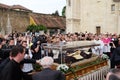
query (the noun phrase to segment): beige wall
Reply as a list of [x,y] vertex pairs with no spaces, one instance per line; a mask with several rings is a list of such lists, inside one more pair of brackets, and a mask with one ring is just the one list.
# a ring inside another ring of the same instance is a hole
[[[25,12],[10,10],[2,8],[0,8],[0,27],[2,27],[4,31],[5,34],[6,32],[6,28],[7,24],[8,14],[9,14],[10,23],[12,27],[12,31],[15,32],[13,31],[22,32],[26,31],[27,26],[30,24],[29,20],[30,22],[29,17],[29,13]],[[1,24],[2,22],[2,26]]]
[[[70,6],[68,5],[69,1],[69,0],[67,0],[66,17],[66,22],[67,20],[66,27],[67,27],[66,32],[72,32],[70,33],[77,32],[85,32],[85,31],[89,32],[96,33],[96,26],[100,26],[101,28],[101,33],[107,33],[105,32],[116,33],[120,33],[120,13],[119,15],[120,3],[118,2],[113,2],[113,0],[70,0],[71,1],[71,5]],[[111,11],[111,5],[114,4],[115,4],[115,11]]]
[[77,32],[80,31],[80,28],[78,28],[80,25],[80,9],[79,11],[80,7],[80,3],[79,5],[80,1],[81,0],[71,0],[70,3],[72,4],[69,5],[69,0],[66,1],[68,5],[68,7],[65,8],[67,8],[66,17],[67,15],[66,20],[66,26],[70,26],[68,27],[66,27],[66,31],[69,32],[73,31]]

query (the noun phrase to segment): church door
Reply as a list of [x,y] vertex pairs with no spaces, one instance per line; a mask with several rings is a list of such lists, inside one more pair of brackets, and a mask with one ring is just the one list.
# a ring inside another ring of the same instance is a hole
[[98,36],[101,32],[101,27],[100,26],[96,26],[96,33]]

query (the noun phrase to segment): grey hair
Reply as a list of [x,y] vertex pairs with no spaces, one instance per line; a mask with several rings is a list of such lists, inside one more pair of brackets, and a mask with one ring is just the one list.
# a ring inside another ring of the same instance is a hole
[[109,80],[120,80],[120,79],[117,75],[113,74],[112,73],[109,77]]
[[114,69],[110,69],[109,72],[111,73],[109,77],[109,80],[120,80],[120,76],[119,78],[120,73],[120,69],[116,68],[112,68]]
[[116,68],[113,68],[108,71],[115,74],[120,73],[120,69]]
[[40,64],[41,64],[43,68],[48,68],[52,66],[50,65],[52,65],[54,61],[52,57],[46,56],[42,58]]

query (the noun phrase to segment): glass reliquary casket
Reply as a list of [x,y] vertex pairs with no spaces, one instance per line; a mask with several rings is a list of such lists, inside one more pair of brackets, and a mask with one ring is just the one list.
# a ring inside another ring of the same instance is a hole
[[43,43],[41,46],[43,50],[44,48],[44,55],[50,55],[50,50],[53,54],[52,58],[53,57],[55,61],[55,63],[59,65],[59,64],[63,64],[64,63],[73,65],[74,64],[77,62],[82,63],[80,64],[87,62],[88,60],[88,62],[98,57],[91,52],[91,47],[98,46],[100,45],[98,44],[96,44],[92,41],[72,41],[74,42],[70,42],[55,44]]
[[[66,64],[71,66],[71,67],[76,69],[75,72],[76,75],[79,76],[77,75],[82,75],[87,73],[93,70],[95,70],[100,67],[107,65],[107,61],[100,61],[100,62],[99,64],[97,58],[98,60],[99,56],[92,53],[91,48],[97,46],[99,46],[99,44],[96,44],[92,41],[72,41],[74,42],[70,42],[55,44],[43,43],[41,46],[43,50],[44,48],[44,56],[50,55],[49,51],[52,51],[53,55],[52,57],[53,57],[55,62],[53,66],[51,67],[54,69],[55,69],[61,64]],[[69,80],[75,77],[76,76],[71,73],[67,73],[65,74],[66,76],[66,80]],[[82,67],[80,68],[77,67]]]

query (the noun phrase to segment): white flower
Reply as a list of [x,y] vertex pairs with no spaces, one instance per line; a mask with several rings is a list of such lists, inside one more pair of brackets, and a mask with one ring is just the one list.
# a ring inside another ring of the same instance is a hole
[[109,59],[109,58],[106,54],[102,54],[101,57],[103,59]]
[[60,64],[57,68],[57,70],[59,70],[63,72],[64,73],[68,71],[69,67],[65,64]]

